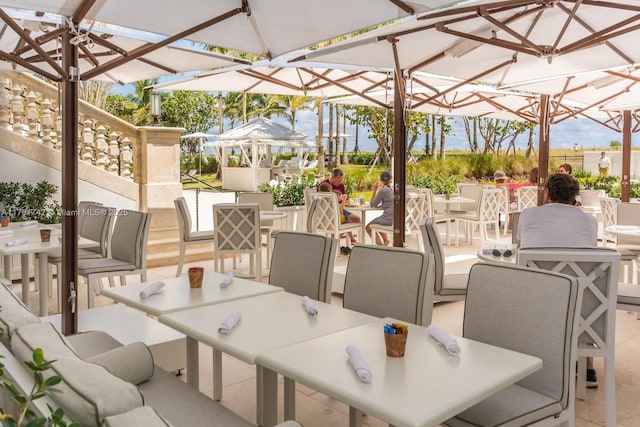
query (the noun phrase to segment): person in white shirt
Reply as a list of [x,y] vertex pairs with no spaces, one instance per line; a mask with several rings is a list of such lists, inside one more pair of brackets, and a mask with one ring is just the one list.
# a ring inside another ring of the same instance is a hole
[[611,160],[607,157],[605,152],[604,151],[600,153],[601,157],[598,161],[598,166],[600,177],[608,177],[610,172],[611,164]]
[[[523,210],[520,216],[517,233],[519,247],[597,247],[597,236],[598,224],[595,218],[574,206],[576,196],[579,194],[579,183],[569,174],[556,173],[549,176],[545,185],[547,190],[546,204],[541,206],[527,208]],[[587,387],[595,389],[598,385],[596,372],[593,367],[593,358],[587,358]]]

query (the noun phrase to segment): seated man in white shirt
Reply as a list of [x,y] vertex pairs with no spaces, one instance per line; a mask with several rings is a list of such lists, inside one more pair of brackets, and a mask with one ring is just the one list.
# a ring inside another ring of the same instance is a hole
[[598,223],[593,216],[585,213],[574,206],[576,196],[579,194],[579,183],[570,175],[557,173],[549,176],[546,183],[547,195],[547,203],[542,206],[528,208],[523,210],[520,216],[518,230],[518,238],[520,247],[591,247],[597,245],[597,235]]
[[[598,224],[595,218],[574,206],[576,196],[579,194],[579,183],[569,174],[556,173],[549,176],[546,183],[547,192],[545,205],[527,208],[523,210],[520,216],[518,227],[518,247],[595,247],[597,243],[597,234]],[[598,385],[596,372],[593,368],[593,360],[590,356],[587,360],[587,387],[596,389]]]

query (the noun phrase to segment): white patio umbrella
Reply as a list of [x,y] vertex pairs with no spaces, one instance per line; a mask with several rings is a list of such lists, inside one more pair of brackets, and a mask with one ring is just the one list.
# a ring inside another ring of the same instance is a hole
[[[6,23],[1,36],[11,37],[12,32],[19,35],[20,41],[30,47],[25,51],[17,52],[12,48],[0,49],[0,59],[26,68],[62,83],[63,101],[63,165],[62,206],[66,211],[75,209],[77,194],[77,162],[75,148],[77,141],[77,109],[78,81],[91,79],[111,71],[129,62],[143,58],[160,48],[182,39],[190,41],[250,52],[269,57],[309,46],[316,43],[421,11],[452,3],[448,0],[414,0],[410,3],[399,0],[353,0],[346,2],[339,0],[221,0],[213,2],[209,0],[157,0],[151,5],[147,2],[120,0],[87,1],[83,0],[0,0],[0,19]],[[130,52],[120,52],[119,56],[79,74],[78,53],[83,49],[72,43],[77,41],[79,23],[86,19],[126,28],[156,33],[166,36],[162,41],[142,45]],[[47,36],[60,39],[61,63],[41,46],[48,38],[35,40],[21,24],[7,15],[6,8],[57,14],[62,25]],[[68,300],[73,285],[77,280],[77,260],[76,223],[73,218],[64,218],[63,230],[62,270],[63,300]],[[69,304],[63,304],[62,329],[65,334],[77,331],[77,317],[73,314]],[[52,74],[30,63],[34,57],[41,57],[56,73]]]

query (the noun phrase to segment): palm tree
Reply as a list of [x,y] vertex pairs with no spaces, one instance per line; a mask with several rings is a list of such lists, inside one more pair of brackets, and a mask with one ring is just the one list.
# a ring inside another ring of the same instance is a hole
[[275,97],[285,110],[277,113],[280,116],[286,118],[291,125],[293,130],[295,130],[296,115],[298,111],[307,110],[313,110],[313,98],[309,96],[286,96],[276,95]]
[[143,90],[145,87],[155,85],[159,81],[156,79],[149,79],[145,80],[141,80],[133,83],[135,87],[134,93],[130,96],[130,100],[138,105],[138,107],[133,113],[134,125],[143,125],[149,123],[151,119],[150,112],[150,96],[151,92]]

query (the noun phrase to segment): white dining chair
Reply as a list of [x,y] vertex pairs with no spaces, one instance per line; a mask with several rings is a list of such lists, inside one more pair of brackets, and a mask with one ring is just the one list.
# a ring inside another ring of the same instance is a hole
[[[245,204],[258,204],[260,211],[274,211],[274,206],[273,193],[267,192],[242,192],[238,194],[238,203]],[[266,268],[269,268],[273,244],[273,238],[272,234],[274,230],[273,220],[260,220],[260,230],[261,236],[265,238],[266,252]]]
[[503,204],[503,200],[504,194],[502,189],[498,188],[492,189],[486,188],[481,192],[480,200],[474,212],[466,213],[453,213],[451,218],[456,220],[456,246],[458,243],[458,238],[459,234],[458,225],[461,224],[465,227],[465,235],[468,241],[472,241],[474,226],[478,224],[480,231],[480,237],[481,241],[487,241],[489,233],[487,227],[491,225],[494,227],[496,240],[500,239],[499,221],[500,211]]
[[[405,235],[415,237],[417,241],[419,250],[424,250],[424,243],[422,240],[420,230],[420,224],[427,218],[426,193],[422,192],[411,192],[406,194],[405,199],[406,208],[405,209]],[[388,226],[377,224],[372,224],[370,228],[372,232],[372,239],[374,243],[376,240],[376,233],[393,234],[393,226]]]
[[[151,213],[123,209],[118,212],[110,242],[109,256],[97,259],[78,259],[78,275],[86,277],[88,290],[88,308],[94,308],[94,295],[102,286],[100,281],[101,277],[110,277],[119,276],[121,285],[126,285],[126,275],[141,275],[141,282],[147,282],[146,262],[147,245],[151,220]],[[109,285],[114,286],[111,280]]]
[[[310,194],[313,200],[308,214],[307,223],[307,231],[313,233],[318,233],[337,238],[345,237],[345,246],[349,247],[351,245],[348,233],[361,233],[362,228],[360,223],[340,223],[340,212],[337,195],[332,192],[316,192]],[[359,236],[359,241],[363,241],[364,236]]]
[[186,200],[183,196],[174,200],[178,222],[179,236],[179,253],[176,277],[181,276],[186,249],[187,245],[213,243],[214,241],[214,235],[213,230],[192,231],[192,226],[191,217]]
[[589,248],[521,248],[518,252],[518,264],[524,266],[557,272],[576,277],[584,288],[584,295],[580,309],[578,333],[578,370],[576,396],[583,401],[586,397],[586,357],[604,357],[605,379],[606,425],[610,427],[616,426],[615,367],[615,329],[617,294],[620,259],[620,254],[612,248],[591,247]]
[[258,204],[214,204],[213,209],[215,238],[214,243],[214,271],[225,272],[224,259],[226,255],[233,255],[234,268],[236,263],[235,255],[249,254],[250,272],[254,277],[256,281],[260,281],[262,277],[261,260],[261,242],[259,208]]
[[463,337],[537,357],[543,360],[543,368],[513,384],[508,386],[446,421],[441,425],[453,427],[490,426],[550,426],[554,425],[573,426],[575,422],[574,375],[577,341],[578,316],[582,291],[577,278],[553,272],[514,266],[485,263],[477,263],[471,267],[464,311]]

